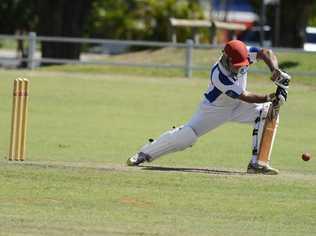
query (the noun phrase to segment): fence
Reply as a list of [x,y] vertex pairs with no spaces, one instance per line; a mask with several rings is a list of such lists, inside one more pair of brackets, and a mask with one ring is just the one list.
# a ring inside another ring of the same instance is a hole
[[[106,65],[119,66],[140,67],[163,68],[174,68],[183,69],[184,74],[187,78],[191,78],[193,70],[208,70],[209,66],[194,65],[192,57],[194,49],[218,49],[219,45],[201,44],[194,44],[193,40],[189,39],[184,43],[155,42],[149,41],[116,40],[88,38],[62,37],[53,37],[37,36],[35,32],[31,32],[27,35],[0,35],[0,39],[19,40],[23,40],[28,41],[27,58],[10,58],[0,57],[0,60],[14,60],[20,62],[24,62],[27,64],[27,68],[32,69],[38,64],[43,63],[77,64],[91,64]],[[136,63],[101,61],[87,61],[79,60],[63,59],[35,57],[36,49],[40,42],[58,42],[69,43],[92,44],[112,45],[131,46],[136,46],[160,48],[170,47],[171,48],[181,48],[185,50],[185,54],[184,63],[181,65],[172,64],[142,63]],[[274,48],[275,51],[291,51],[300,53],[305,51],[298,49],[290,49]],[[303,72],[305,73],[296,73],[307,76],[315,76],[316,72],[310,73]],[[265,73],[265,70],[255,69],[255,72],[260,73]]]

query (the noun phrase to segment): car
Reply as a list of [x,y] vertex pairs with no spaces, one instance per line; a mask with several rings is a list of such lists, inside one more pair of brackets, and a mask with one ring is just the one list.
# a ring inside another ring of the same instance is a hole
[[312,27],[308,26],[310,27],[306,27],[305,34],[305,40],[304,47],[304,51],[311,51],[316,52],[316,27]]

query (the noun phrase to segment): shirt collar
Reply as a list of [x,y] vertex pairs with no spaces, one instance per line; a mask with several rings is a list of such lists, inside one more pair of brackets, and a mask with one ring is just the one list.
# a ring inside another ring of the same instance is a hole
[[219,71],[225,75],[226,76],[230,78],[235,81],[238,79],[231,75],[231,74],[222,64],[219,60],[218,63]]

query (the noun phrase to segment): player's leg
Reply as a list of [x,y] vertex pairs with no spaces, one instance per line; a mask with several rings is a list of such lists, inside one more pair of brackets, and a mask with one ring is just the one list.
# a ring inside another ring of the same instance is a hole
[[206,105],[201,103],[198,110],[187,124],[183,126],[169,130],[161,135],[158,139],[154,140],[150,140],[150,142],[141,147],[139,151],[133,156],[126,161],[129,166],[136,166],[146,161],[150,162],[166,154],[186,149],[186,148],[190,147],[197,141],[198,137],[202,135],[215,128],[227,120],[228,119],[222,116],[228,116],[229,112],[223,110],[217,111]]
[[199,137],[207,133],[216,128],[230,119],[231,112],[232,112],[231,108],[220,107],[212,106],[206,102],[202,102],[200,105],[198,110],[192,117],[188,122],[187,125],[191,127],[195,132],[198,137]]
[[[260,116],[257,117],[255,121],[253,132],[252,156],[252,158],[248,166],[247,171],[249,173],[257,173],[274,174],[278,174],[279,171],[277,169],[273,168],[269,165],[271,152],[274,143],[274,139],[276,132],[276,128],[272,131],[273,133],[273,137],[271,141],[269,149],[270,149],[266,162],[262,163],[259,159],[258,157],[261,150],[262,146],[261,144],[263,139],[263,135],[265,131],[268,127],[266,126],[268,113],[271,105],[270,103],[265,103],[267,104],[264,104],[260,112]],[[278,124],[279,120],[279,119],[275,120]]]
[[[247,169],[247,173],[253,173],[274,174],[278,174],[278,170],[273,168],[267,163],[263,165],[262,163],[258,162],[258,154],[260,150],[260,146],[263,132],[265,128],[265,123],[267,119],[270,103],[258,104],[251,104],[242,102],[238,108],[234,111],[232,121],[243,123],[253,123],[254,128],[252,134],[253,139],[252,144],[252,157]],[[271,145],[273,145],[273,141]]]
[[197,141],[197,136],[191,127],[187,126],[183,126],[169,130],[164,133],[156,140],[150,140],[150,142],[142,147],[137,154],[132,157],[128,159],[127,164],[131,166],[135,165],[139,165],[141,163],[145,161],[149,162],[154,160],[161,156],[169,153],[178,151],[183,150],[193,145]]

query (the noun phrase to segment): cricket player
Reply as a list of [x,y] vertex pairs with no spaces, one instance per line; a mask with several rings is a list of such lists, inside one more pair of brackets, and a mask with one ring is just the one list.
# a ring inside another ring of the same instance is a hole
[[[208,88],[205,92],[196,112],[190,120],[184,125],[170,130],[164,133],[157,140],[151,140],[146,144],[133,156],[127,160],[127,165],[132,166],[136,166],[144,162],[150,162],[165,154],[185,149],[192,146],[197,140],[201,136],[227,122],[231,122],[248,123],[253,125],[253,135],[252,154],[250,162],[247,169],[247,173],[253,173],[274,175],[280,172],[268,164],[261,164],[258,160],[258,154],[261,140],[266,121],[274,116],[273,111],[278,109],[287,99],[287,92],[288,84],[282,85],[283,81],[282,75],[288,75],[278,68],[278,62],[274,53],[269,49],[254,47],[247,47],[242,41],[236,40],[231,40],[225,46],[223,52],[219,59],[211,68]],[[247,73],[250,66],[259,60],[263,60],[270,70],[272,74],[272,80],[280,82],[276,92],[269,94],[258,94],[247,90]],[[269,110],[271,105],[274,109]]]

